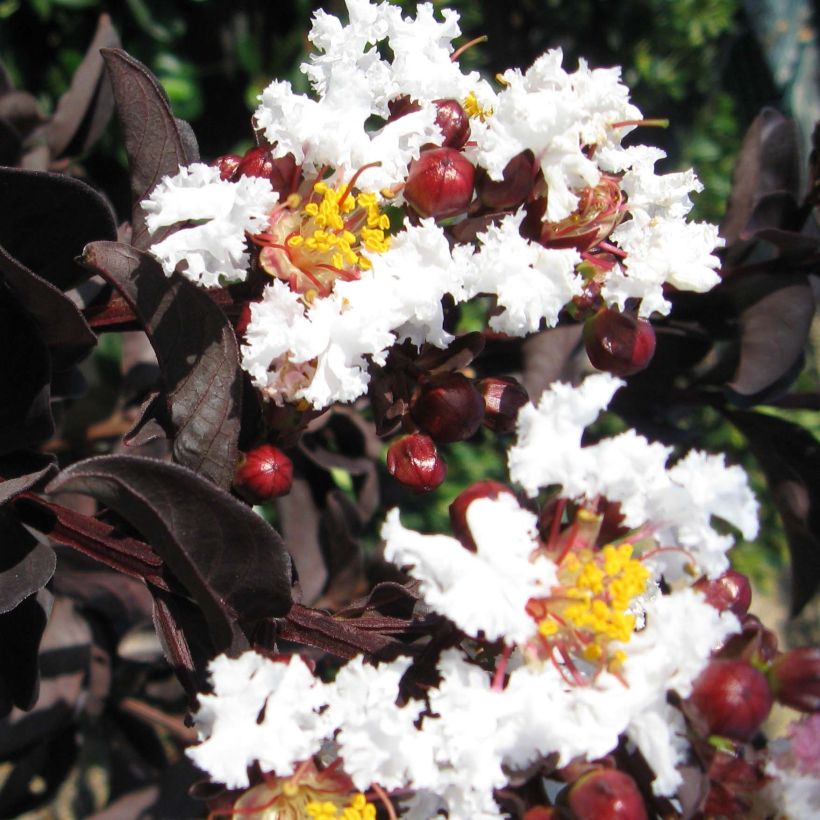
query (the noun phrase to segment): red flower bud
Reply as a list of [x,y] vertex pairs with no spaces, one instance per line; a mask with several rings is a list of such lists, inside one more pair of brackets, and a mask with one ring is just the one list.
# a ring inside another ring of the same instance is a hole
[[820,647],[803,647],[786,652],[775,659],[769,670],[769,679],[778,702],[802,712],[811,713],[820,711]]
[[773,701],[772,693],[765,675],[744,660],[717,659],[711,661],[694,682],[693,690],[688,702],[703,720],[709,733],[745,742],[752,737],[769,714]]
[[417,492],[425,492],[435,489],[444,481],[446,474],[446,463],[438,453],[436,446],[431,438],[421,433],[416,433],[404,437],[392,443],[387,452],[387,467],[390,474],[405,486]]
[[476,193],[484,207],[494,210],[507,210],[516,207],[525,201],[532,190],[538,168],[535,162],[533,153],[528,149],[513,157],[504,168],[502,180],[492,180],[485,171],[479,172],[476,184]]
[[635,781],[627,774],[616,769],[598,769],[582,776],[570,787],[567,799],[567,804],[576,820],[646,820],[647,816],[644,801]]
[[410,407],[411,416],[418,426],[438,443],[447,443],[467,439],[476,433],[481,424],[484,413],[484,400],[472,381],[456,371],[432,376],[422,383],[420,391],[413,397]]
[[555,820],[558,816],[554,807],[534,806],[526,811],[523,816],[523,820]]
[[485,479],[472,484],[460,493],[449,506],[450,521],[453,533],[467,549],[474,552],[478,549],[467,522],[467,509],[474,500],[481,498],[497,499],[500,494],[505,493],[515,497],[510,488],[499,482],[489,479]]
[[487,377],[476,382],[476,387],[483,396],[485,407],[483,424],[496,433],[507,433],[514,430],[518,413],[521,407],[529,401],[528,393],[522,385],[513,378]]
[[457,149],[462,148],[469,139],[471,130],[468,116],[459,102],[454,99],[440,99],[434,101],[437,111],[435,122],[441,130],[444,138],[441,146]]
[[255,504],[264,502],[288,493],[291,489],[293,477],[293,463],[283,451],[269,444],[265,444],[245,453],[240,462],[234,478],[234,487],[248,501]]
[[732,569],[731,569],[712,581],[704,577],[694,583],[694,588],[703,593],[708,603],[719,611],[729,610],[740,618],[747,613],[751,603],[752,595],[751,584],[746,576]]
[[587,354],[594,368],[620,376],[629,376],[645,369],[653,357],[655,349],[655,332],[650,322],[615,310],[604,308],[585,322],[583,334]]
[[237,168],[243,158],[236,154],[228,154],[219,157],[212,162],[213,166],[218,168],[220,172],[220,178],[223,180],[229,180],[233,178],[236,173]]
[[472,199],[475,171],[471,163],[458,151],[452,148],[445,147],[426,150],[411,164],[403,195],[413,209],[423,217],[446,218],[466,211]]
[[777,635],[763,625],[759,618],[749,613],[740,617],[742,629],[741,634],[731,635],[720,650],[719,657],[730,658],[740,658],[758,664],[764,664],[773,660],[779,653]]
[[292,153],[274,159],[270,146],[262,145],[250,149],[242,158],[236,170],[235,178],[241,176],[250,176],[264,178],[269,180],[272,188],[283,196],[287,196],[295,190],[298,184],[299,168]]

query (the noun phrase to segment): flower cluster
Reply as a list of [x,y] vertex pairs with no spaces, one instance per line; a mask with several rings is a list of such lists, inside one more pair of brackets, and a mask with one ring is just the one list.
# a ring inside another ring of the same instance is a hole
[[392,346],[404,340],[446,347],[453,339],[443,326],[442,300],[446,295],[457,304],[481,295],[494,296],[498,308],[488,321],[492,330],[518,337],[555,324],[577,299],[634,311],[641,317],[670,310],[663,286],[704,292],[717,283],[715,248],[720,244],[715,226],[688,222],[689,194],[701,188],[693,173],[657,175],[653,169],[663,152],[643,146],[624,147],[622,140],[643,121],[616,69],[563,69],[560,49],[547,52],[525,72],[511,68],[492,83],[460,68],[453,42],[459,37],[458,15],[446,9],[438,21],[430,4],[420,4],[414,19],[386,1],[348,0],[349,24],[318,11],[309,38],[317,51],[303,67],[313,95],[296,94],[288,81],[274,81],[261,95],[253,126],[269,158],[265,172],[248,160],[191,166],[162,181],[143,204],[151,231],[176,229],[151,247],[168,275],[179,272],[205,287],[245,280],[249,273],[267,283],[252,311],[242,350],[243,365],[264,395],[277,404],[301,402],[318,409],[357,398],[367,390],[370,366],[383,364]]
[[[699,575],[720,573],[733,540],[712,530],[712,516],[740,525],[748,537],[756,531],[756,507],[743,475],[713,456],[695,452],[671,468],[663,466],[669,452],[633,434],[627,441],[637,460],[624,466],[624,436],[582,447],[581,431],[604,408],[619,382],[604,374],[590,377],[578,389],[558,383],[520,413],[517,440],[510,452],[511,475],[532,495],[547,488],[558,489],[542,506],[521,503],[511,489],[499,484],[452,506],[465,525],[454,527],[460,537],[419,533],[402,526],[397,509],[390,512],[382,530],[385,557],[417,579],[425,604],[459,629],[460,643],[439,653],[431,683],[411,696],[402,684],[415,667],[408,657],[370,666],[359,656],[342,668],[330,684],[319,680],[297,656],[284,663],[250,653],[233,660],[221,656],[211,664],[212,694],[202,695],[196,721],[202,742],[188,753],[214,779],[236,789],[249,786],[248,767],[257,762],[269,781],[245,794],[296,795],[314,757],[329,766],[338,788],[330,803],[399,792],[404,817],[428,818],[446,810],[450,818],[502,817],[494,792],[534,765],[551,761],[552,770],[579,761],[595,761],[615,751],[624,740],[634,745],[654,771],[653,792],[672,796],[681,784],[680,768],[690,753],[686,713],[675,705],[688,697],[714,652],[741,628],[731,609],[718,610],[692,583]],[[604,527],[605,509],[620,509],[616,527]],[[686,470],[696,461],[701,480],[696,491]],[[549,461],[550,471],[538,474],[534,464]]]

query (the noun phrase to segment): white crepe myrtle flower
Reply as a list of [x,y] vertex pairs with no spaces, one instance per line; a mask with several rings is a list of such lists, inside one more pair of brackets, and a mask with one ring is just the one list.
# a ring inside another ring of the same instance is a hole
[[523,643],[535,633],[536,625],[526,611],[526,604],[530,598],[551,588],[556,579],[554,565],[544,557],[530,558],[537,547],[535,515],[520,507],[513,497],[504,493],[496,499],[478,499],[468,506],[467,521],[478,547],[475,553],[466,550],[457,539],[444,535],[423,535],[402,526],[397,508],[389,512],[381,534],[385,542],[385,558],[400,566],[408,566],[410,574],[420,581],[420,589],[427,602],[437,611],[445,615],[469,635]]
[[318,711],[325,702],[322,683],[314,677],[300,657],[294,655],[288,663],[276,663],[254,652],[246,652],[235,660],[221,655],[209,663],[209,672],[214,693],[198,695],[199,707],[194,719],[201,742],[187,751],[188,756],[215,781],[232,788],[248,787],[247,767],[256,761],[266,770],[281,775],[290,775],[298,763],[317,752],[328,733],[328,724]]
[[[558,383],[543,394],[537,406],[528,404],[520,410],[517,423],[518,439],[508,453],[509,474],[532,497],[542,488],[559,484],[565,497],[590,500],[600,496],[619,503],[626,527],[638,529],[650,523],[660,546],[679,548],[677,553],[664,549],[655,560],[674,575],[680,573],[683,563],[694,562],[708,577],[715,577],[728,568],[726,553],[735,541],[731,536],[718,533],[710,524],[713,517],[721,518],[739,529],[746,540],[757,535],[757,504],[741,468],[726,466],[723,458],[694,451],[676,465],[667,466],[672,449],[649,441],[632,430],[588,446],[581,446],[582,429],[594,420],[622,382],[605,373],[588,377],[578,389]],[[674,562],[675,554],[685,560]]]
[[267,180],[251,177],[241,177],[236,183],[220,179],[219,169],[199,163],[181,167],[177,175],[164,177],[142,204],[148,229],[152,232],[181,223],[192,222],[197,224],[185,225],[159,242],[153,244],[150,250],[160,261],[167,276],[177,271],[192,281],[205,287],[215,287],[225,283],[245,281],[249,260],[244,232],[255,233],[264,227],[269,211],[279,199]]

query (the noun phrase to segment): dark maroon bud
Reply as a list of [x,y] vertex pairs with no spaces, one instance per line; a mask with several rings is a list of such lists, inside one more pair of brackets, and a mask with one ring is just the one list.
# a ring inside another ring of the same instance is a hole
[[775,659],[769,669],[769,680],[778,702],[802,712],[811,713],[820,711],[820,647],[804,647],[788,651]]
[[759,664],[767,664],[779,655],[778,642],[776,634],[764,626],[758,617],[748,613],[740,618],[742,630],[740,634],[733,635],[728,639],[720,650],[720,657],[729,658],[739,658]]
[[456,99],[439,99],[434,101],[437,111],[435,122],[442,132],[443,136],[442,146],[457,149],[462,148],[469,139],[471,131],[469,118],[461,104]]
[[588,773],[580,777],[569,789],[567,804],[576,820],[647,820],[647,814],[644,802],[638,786],[630,776],[620,770],[603,768]]
[[632,375],[646,368],[654,355],[655,347],[655,332],[650,322],[632,315],[607,308],[603,308],[584,323],[583,335],[587,354],[592,365],[599,370],[611,373],[617,376],[627,376]]
[[517,207],[527,199],[533,188],[538,168],[537,168],[532,151],[527,149],[512,158],[504,168],[502,180],[493,180],[484,172],[479,173],[476,185],[476,192],[483,206],[493,210],[506,210]]
[[483,397],[485,406],[483,424],[495,433],[508,433],[514,431],[518,412],[521,407],[529,401],[528,393],[522,385],[514,379],[503,377],[487,377],[476,382],[476,387]]
[[286,494],[291,490],[293,476],[293,464],[289,457],[281,450],[269,444],[265,444],[247,452],[241,459],[234,478],[234,488],[248,501],[255,504],[261,503]]
[[411,416],[418,426],[438,443],[448,443],[467,439],[476,433],[481,424],[484,413],[484,399],[470,379],[457,372],[449,372],[430,377],[422,383],[420,390],[412,399],[410,407]]
[[416,212],[423,217],[447,218],[466,211],[472,199],[475,171],[473,165],[458,151],[452,148],[443,147],[426,150],[411,164],[404,192],[405,199]]
[[299,170],[294,155],[290,154],[274,159],[270,146],[261,145],[250,149],[242,158],[236,170],[236,176],[250,176],[268,179],[273,189],[285,197],[294,191],[298,183],[298,174]]
[[480,498],[496,499],[500,494],[509,494],[512,498],[516,498],[511,489],[505,485],[495,480],[485,479],[472,484],[460,493],[449,506],[449,511],[451,526],[454,535],[469,550],[475,552],[477,547],[467,521],[467,510],[471,503]]
[[212,163],[213,166],[218,168],[220,172],[220,178],[223,180],[229,180],[233,178],[242,159],[242,157],[236,154],[226,154],[215,159]]
[[252,303],[245,303],[242,307],[235,326],[235,332],[238,337],[243,337],[251,320],[251,307]]
[[392,122],[408,114],[421,110],[421,104],[407,95],[403,95],[393,99],[388,102],[388,108],[389,114],[388,121]]
[[403,485],[419,493],[433,490],[444,481],[446,474],[446,462],[438,453],[435,443],[429,436],[415,432],[396,441],[389,448],[387,454],[387,468],[391,475]]
[[703,593],[707,602],[719,611],[728,610],[740,618],[748,612],[752,597],[751,584],[746,576],[734,570],[730,569],[718,578],[711,580],[705,577],[701,578],[694,584],[694,588]]
[[694,682],[693,690],[688,702],[704,722],[709,733],[744,742],[749,740],[759,728],[770,712],[773,702],[773,696],[765,675],[745,660],[716,659],[711,661]]

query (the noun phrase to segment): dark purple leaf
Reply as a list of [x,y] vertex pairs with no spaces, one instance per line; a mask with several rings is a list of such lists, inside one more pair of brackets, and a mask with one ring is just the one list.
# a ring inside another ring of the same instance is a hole
[[36,324],[14,297],[0,282],[0,345],[3,351],[0,363],[0,455],[40,444],[54,432],[49,402],[51,370],[49,356]]
[[578,366],[573,367],[574,356],[581,348],[582,325],[568,325],[563,327],[545,330],[528,338],[523,345],[524,367],[522,383],[533,401],[537,401],[542,392],[555,380],[573,380],[579,377]]
[[792,615],[797,615],[816,593],[820,585],[820,459],[820,444],[810,432],[798,425],[772,416],[749,412],[731,412],[728,417],[746,437],[751,451],[757,459],[768,481],[774,503],[781,517],[788,540],[791,555],[792,595],[791,607]]
[[0,118],[0,166],[13,166],[17,164],[22,148],[22,141],[17,131],[4,119]]
[[[727,386],[730,397],[740,404],[750,405],[783,393],[799,371],[815,311],[813,292],[807,278],[799,274],[778,273],[757,275],[752,282],[748,276],[743,279],[750,286],[743,291],[751,291],[759,286],[764,294],[740,312],[739,359],[735,374]],[[736,284],[741,284],[739,274],[731,280]]]
[[30,709],[37,699],[39,680],[37,659],[39,645],[49,617],[53,600],[51,595],[46,589],[41,589],[10,612],[0,615],[0,644],[4,648],[0,655],[0,716],[7,714],[14,705],[23,710]]
[[180,276],[167,278],[156,260],[147,253],[120,243],[95,242],[85,250],[84,263],[97,271],[118,288],[142,321],[154,349],[165,384],[167,417],[159,419],[172,439],[175,461],[205,476],[219,486],[227,488],[232,483],[238,459],[238,442],[241,424],[242,376],[235,333],[226,317],[205,292]]
[[[129,162],[132,198],[132,245],[145,250],[152,240],[148,233],[143,212],[140,205],[163,176],[175,174],[181,165],[187,165],[197,160],[190,129],[181,129],[174,117],[166,94],[158,81],[148,68],[120,49],[103,49],[102,54],[106,62],[113,86],[117,109]],[[157,242],[166,232],[160,231],[152,238]]]
[[34,319],[42,337],[49,349],[55,370],[65,370],[85,356],[96,345],[96,337],[74,303],[56,287],[35,274],[0,247],[0,274],[16,299]]
[[8,613],[19,605],[28,597],[35,594],[46,585],[53,575],[56,565],[56,556],[52,548],[46,544],[38,542],[22,525],[9,509],[0,509],[0,614]]
[[779,191],[784,191],[797,199],[800,175],[796,129],[794,123],[773,109],[765,107],[756,118],[746,133],[734,171],[733,186],[727,213],[721,226],[721,234],[730,244],[738,239],[745,230],[757,205],[764,196]]
[[35,97],[24,91],[8,90],[0,95],[0,117],[9,123],[20,136],[25,136],[32,129],[46,120]]
[[101,14],[94,37],[82,61],[73,75],[71,85],[59,100],[55,112],[46,129],[47,141],[53,157],[60,157],[73,142],[76,147],[75,153],[82,154],[89,149],[104,131],[113,112],[114,102],[110,82],[104,71],[104,64],[100,49],[117,47],[121,44],[108,14]]
[[75,261],[86,244],[94,240],[114,239],[116,235],[116,218],[110,205],[100,194],[84,182],[66,175],[0,167],[0,245],[22,265],[64,292],[89,274]]
[[30,489],[56,472],[56,461],[53,456],[41,453],[20,451],[0,456],[0,507],[20,493]]
[[291,606],[290,579],[290,560],[276,531],[245,505],[186,468],[149,459],[127,456],[103,456],[76,463],[65,470],[46,488],[50,492],[81,492],[89,494],[119,514],[141,534],[159,555],[203,611],[210,628],[216,651],[223,651],[237,647],[242,641],[236,621],[247,622],[284,615]]

